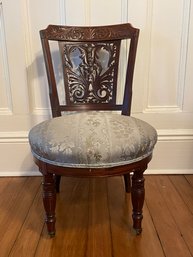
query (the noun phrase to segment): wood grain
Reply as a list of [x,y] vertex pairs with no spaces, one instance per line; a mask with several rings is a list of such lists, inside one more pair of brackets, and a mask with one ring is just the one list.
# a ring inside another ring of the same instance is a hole
[[57,195],[57,206],[56,210],[57,216],[56,215],[57,220],[56,223],[57,233],[55,239],[50,239],[45,233],[45,229],[42,236],[44,239],[39,243],[35,257],[36,256],[52,256],[57,257],[61,256],[78,257],[85,257],[87,240],[88,214],[89,190],[89,179],[65,178],[62,181],[61,189],[61,193]]
[[61,192],[57,196],[57,208],[56,206],[57,220],[56,224],[57,230],[56,237],[51,239],[47,234],[47,231],[43,221],[44,213],[42,202],[42,190],[40,184],[41,178],[0,178],[0,190],[1,194],[0,203],[0,228],[3,232],[0,236],[0,257],[57,257],[61,256],[66,257],[93,257],[97,256],[112,257],[148,257],[152,256],[161,257],[179,256],[180,257],[188,257],[193,255],[193,242],[192,238],[193,224],[192,205],[193,183],[193,175],[161,176],[153,176],[147,175],[145,183],[146,193],[144,208],[143,231],[140,236],[136,236],[132,228],[132,219],[131,215],[132,209],[130,195],[125,193],[124,188],[124,182],[122,177],[116,177],[105,179],[93,179],[63,178],[61,184]]
[[40,187],[31,206],[29,210],[29,213],[26,218],[11,251],[9,256],[14,257],[29,257],[34,255],[37,245],[39,241],[42,229],[43,229],[44,221],[43,222],[44,216],[42,200],[42,191]]
[[99,178],[95,179],[90,179],[89,204],[89,219],[88,230],[87,253],[87,257],[96,257],[100,256],[111,257],[112,255],[112,248],[111,235],[109,215],[108,205],[106,179],[104,178],[102,179]]
[[169,257],[172,256],[177,256],[190,257],[191,255],[184,240],[174,219],[171,213],[171,205],[168,209],[168,204],[165,199],[167,197],[171,197],[168,195],[164,197],[163,193],[164,185],[161,191],[161,185],[164,179],[164,176],[160,178],[156,176],[149,177],[149,175],[146,179],[146,186],[147,190],[146,200],[148,207],[151,211],[152,216],[154,224],[160,239],[165,255]]
[[110,210],[111,222],[111,227],[113,246],[113,256],[118,257],[147,257],[151,256],[162,257],[164,256],[163,251],[156,233],[151,217],[145,203],[144,208],[143,233],[139,236],[136,235],[132,228],[132,217],[131,219],[132,209],[130,197],[130,194],[125,194],[122,179],[117,177],[118,178],[109,178],[108,185],[109,206]]
[[40,184],[39,178],[32,178],[34,179],[28,178],[13,178],[6,191],[3,195],[1,204],[0,221],[1,231],[4,231],[0,235],[0,245],[3,246],[0,253],[1,257],[8,256],[13,246],[14,242],[17,237],[29,211],[29,209],[32,204]]
[[[190,228],[192,227],[193,230],[193,216],[190,210],[190,209],[187,208],[186,204],[178,192],[175,187],[173,187],[172,183],[168,176],[156,176],[154,179],[157,184],[158,186],[159,184],[159,191],[160,191],[169,210],[180,232],[182,237],[186,243],[192,255],[193,255],[193,248],[192,231]],[[174,179],[174,176],[170,176],[171,179]]]
[[[187,180],[184,176],[169,176],[172,182],[174,187],[178,190],[181,197],[185,202],[188,207],[192,213],[193,215],[193,188],[192,186]],[[190,180],[192,181],[192,175]]]

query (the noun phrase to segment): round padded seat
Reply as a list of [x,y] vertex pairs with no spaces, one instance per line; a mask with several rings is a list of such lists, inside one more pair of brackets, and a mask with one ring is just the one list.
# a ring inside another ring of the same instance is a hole
[[143,159],[149,156],[152,152],[157,139],[157,134],[155,129],[147,123],[141,120],[128,116],[106,112],[82,112],[78,113],[69,114],[43,122],[32,128],[29,134],[29,141],[34,157],[47,163],[63,167],[90,168],[105,168],[129,164]]

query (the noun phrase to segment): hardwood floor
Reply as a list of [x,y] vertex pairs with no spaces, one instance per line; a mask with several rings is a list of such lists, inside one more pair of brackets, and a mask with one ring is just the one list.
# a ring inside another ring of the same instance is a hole
[[125,194],[122,177],[116,177],[105,179],[92,179],[62,178],[61,191],[57,196],[57,209],[56,207],[57,221],[56,226],[57,232],[56,237],[52,239],[48,237],[45,226],[43,221],[44,217],[41,195],[41,177],[0,178],[0,232],[0,257],[14,256],[15,257],[60,257],[161,257],[188,257],[193,256],[193,175],[172,175],[168,176],[164,175],[154,176],[147,175],[145,184],[146,194],[144,209],[143,230],[142,235],[136,236],[132,230],[131,207],[130,194]]

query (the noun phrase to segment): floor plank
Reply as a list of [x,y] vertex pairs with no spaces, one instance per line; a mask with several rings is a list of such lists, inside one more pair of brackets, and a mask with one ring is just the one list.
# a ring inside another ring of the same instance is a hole
[[88,216],[89,185],[88,179],[67,178],[63,178],[61,188],[62,188],[61,192],[57,197],[57,201],[56,214],[57,212],[56,234],[55,238],[51,239],[45,234],[46,230],[44,229],[42,236],[42,240],[40,240],[35,256],[50,256],[57,257],[61,256],[66,257],[85,257],[86,253],[87,238]]
[[185,175],[186,180],[190,183],[193,188],[193,175]]
[[163,195],[163,190],[160,190],[161,185],[159,177],[155,176],[146,176],[146,201],[150,212],[153,218],[154,224],[162,244],[165,255],[169,257],[172,256],[191,257],[191,255],[174,219],[166,202]]
[[113,246],[113,255],[111,256],[118,257],[150,257],[148,256],[164,257],[163,251],[158,238],[148,210],[145,203],[144,210],[143,231],[140,236],[136,236],[136,235],[132,228],[132,209],[130,197],[130,194],[125,194],[122,178],[114,177],[109,179],[108,185],[109,191],[109,204],[111,220],[111,226]]
[[3,199],[0,204],[1,208],[0,217],[0,230],[4,232],[0,234],[0,240],[1,250],[1,257],[8,256],[19,233],[33,200],[38,189],[40,183],[39,178],[33,177],[34,178],[27,177],[29,178],[13,178],[6,191],[3,195]]
[[[159,189],[172,216],[186,244],[192,255],[193,255],[193,242],[192,238],[193,228],[193,216],[192,214],[181,197],[179,193],[173,185],[171,181],[168,176],[157,176],[154,178],[156,181],[157,185],[159,185]],[[174,176],[170,176],[171,179]],[[192,229],[189,228],[192,227]]]
[[108,206],[107,191],[106,178],[100,179],[90,179],[89,206],[89,218],[88,229],[87,252],[87,257],[96,257],[101,256],[110,257],[112,256],[111,233],[110,228],[109,213]]
[[7,189],[8,185],[10,182],[12,178],[10,177],[1,177],[0,180],[0,194],[4,194],[2,193],[6,191],[4,190]]
[[57,233],[55,237],[51,239],[47,234],[46,227],[44,223],[44,213],[41,192],[40,177],[0,178],[0,228],[3,232],[0,236],[0,256],[3,257],[57,257],[61,256],[66,257],[96,257],[100,256],[109,257],[148,257],[152,256],[161,257],[168,257],[172,256],[187,257],[193,256],[193,242],[192,238],[193,230],[193,175],[172,175],[168,176],[158,175],[146,175],[145,180],[146,194],[144,206],[143,232],[140,236],[136,236],[132,228],[132,209],[130,195],[125,193],[124,188],[123,178],[119,177],[115,177],[106,179],[94,179],[62,178],[61,191],[57,196],[57,201],[56,212],[57,220],[56,225]]
[[187,180],[184,176],[179,176],[175,175],[177,176],[169,176],[169,177],[173,184],[176,189],[179,193],[181,197],[184,201],[190,210],[193,215],[193,188],[192,186]]
[[9,256],[12,257],[29,257],[34,256],[36,249],[44,224],[44,214],[42,200],[42,191],[40,187],[39,188],[39,189],[32,204],[28,214],[21,229],[19,234],[14,244]]

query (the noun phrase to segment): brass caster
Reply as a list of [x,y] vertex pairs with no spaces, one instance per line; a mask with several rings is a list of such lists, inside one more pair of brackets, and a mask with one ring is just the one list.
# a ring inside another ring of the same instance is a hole
[[55,236],[55,232],[49,232],[49,234],[50,238],[56,237]]

